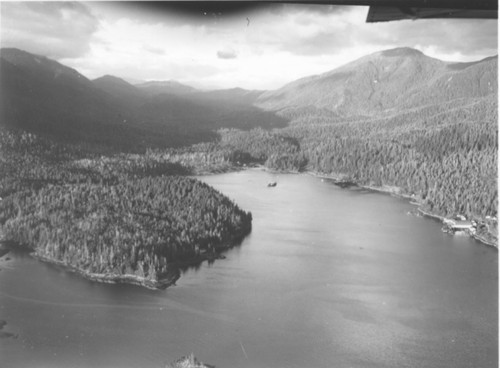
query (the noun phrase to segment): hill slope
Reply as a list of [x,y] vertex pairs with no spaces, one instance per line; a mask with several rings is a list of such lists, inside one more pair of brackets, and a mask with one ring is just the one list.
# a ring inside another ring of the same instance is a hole
[[140,90],[131,84],[120,78],[110,75],[106,75],[91,81],[95,86],[108,94],[117,100],[127,103],[131,103],[134,105],[138,104],[143,103],[146,97],[145,93]]
[[368,116],[389,111],[399,111],[431,104],[437,104],[459,98],[475,98],[497,93],[496,73],[497,67],[497,57],[487,59],[474,63],[450,63],[431,58],[416,50],[408,48],[398,48],[369,55],[326,73],[297,80],[277,90],[264,93],[257,100],[256,105],[271,110],[278,110],[289,107],[312,107],[333,111],[343,116],[362,115]]
[[264,93],[257,98],[256,105],[276,111],[292,120],[289,126],[279,131],[281,141],[293,142],[293,149],[278,146],[262,132],[251,135],[228,134],[224,141],[230,146],[240,149],[242,155],[246,154],[264,161],[266,166],[280,170],[311,171],[332,177],[343,182],[354,183],[408,196],[420,204],[420,209],[438,216],[453,217],[460,213],[478,224],[475,236],[490,244],[498,244],[498,224],[496,220],[498,209],[497,169],[498,165],[498,109],[497,56],[470,63],[451,63],[430,58],[415,50],[404,48],[375,53],[327,73],[298,80],[278,90]]
[[1,124],[9,128],[24,130],[69,142],[122,150],[142,150],[147,147],[181,146],[214,139],[218,136],[215,131],[221,127],[250,129],[257,126],[264,127],[285,126],[287,120],[252,105],[256,94],[251,91],[219,91],[213,94],[209,92],[178,94],[165,93],[153,94],[130,84],[119,78],[108,75],[91,81],[73,69],[47,58],[16,49],[2,49],[0,56],[0,89],[1,93],[0,104],[2,115]]

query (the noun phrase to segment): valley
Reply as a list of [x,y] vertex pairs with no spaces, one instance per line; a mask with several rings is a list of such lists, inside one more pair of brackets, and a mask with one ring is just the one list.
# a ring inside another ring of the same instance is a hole
[[498,117],[496,57],[466,64],[450,63],[431,58],[414,49],[402,48],[375,53],[327,73],[295,81],[275,91],[249,91],[241,89],[202,91],[174,82],[149,82],[134,86],[117,77],[107,76],[91,81],[76,71],[52,60],[15,49],[1,49],[1,141],[0,222],[4,239],[27,246],[41,259],[65,265],[95,280],[121,280],[153,287],[171,285],[179,276],[179,267],[217,258],[219,253],[239,243],[251,231],[251,215],[218,193],[188,176],[227,172],[260,165],[277,172],[309,172],[371,188],[394,187],[398,195],[409,197],[425,212],[442,217],[453,217],[459,214],[478,223],[477,237],[498,245],[497,210],[498,197],[497,186]]
[[498,367],[498,274],[498,3],[488,0],[475,4],[414,0],[403,5],[395,2],[227,1],[0,1],[0,368],[160,368],[445,368]]

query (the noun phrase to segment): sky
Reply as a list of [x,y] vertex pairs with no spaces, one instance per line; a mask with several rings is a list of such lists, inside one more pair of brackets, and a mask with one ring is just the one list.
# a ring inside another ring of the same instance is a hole
[[155,80],[174,80],[202,89],[214,89],[239,87],[249,89],[276,89],[298,78],[323,73],[371,53],[397,47],[413,47],[429,56],[448,61],[472,61],[498,54],[498,20],[408,20],[379,23],[365,23],[368,7],[322,5],[276,4],[186,3],[182,4],[167,2],[34,2],[0,1],[0,40],[1,47],[14,47],[54,59],[77,70],[90,79],[110,74],[132,82]]

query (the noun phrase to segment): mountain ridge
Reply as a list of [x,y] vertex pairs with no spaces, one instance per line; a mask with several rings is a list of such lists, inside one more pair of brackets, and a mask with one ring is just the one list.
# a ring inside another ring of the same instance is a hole
[[[17,49],[2,49],[0,54],[1,96],[1,105],[3,114],[2,124],[10,127],[23,129],[37,133],[58,133],[66,139],[79,140],[90,135],[99,135],[112,126],[116,128],[118,120],[111,101],[106,98],[106,94],[94,86],[90,80],[73,69],[48,58],[33,54]],[[114,130],[119,138],[124,138],[120,129]]]
[[149,81],[133,85],[137,88],[145,92],[150,95],[163,94],[163,93],[179,95],[183,95],[198,92],[199,90],[191,86],[183,84],[177,81],[173,80],[169,80],[165,81]]
[[[344,116],[355,115],[369,115],[378,114],[393,109],[403,109],[421,106],[429,102],[438,103],[461,97],[477,97],[496,92],[497,88],[495,74],[496,73],[498,57],[490,57],[474,62],[463,64],[443,61],[429,57],[417,50],[409,48],[398,48],[373,53],[324,73],[295,80],[276,90],[263,93],[256,101],[256,106],[275,111],[290,107],[305,107],[312,106],[319,109],[324,108]],[[464,88],[456,82],[465,83],[465,80],[477,79],[474,73],[491,80],[489,85],[481,85],[470,93],[469,88]]]
[[77,71],[53,60],[16,49],[2,49],[0,53],[1,69],[0,87],[1,91],[0,105],[3,116],[0,124],[13,129],[19,129],[73,143],[89,143],[101,145],[107,149],[115,146],[120,150],[143,150],[148,147],[158,147],[186,145],[217,139],[216,129],[231,128],[250,129],[254,127],[271,127],[284,126],[287,120],[252,105],[256,94],[245,90],[231,91],[203,92],[170,80],[167,85],[188,89],[191,93],[149,93],[115,76],[106,75],[91,81]]

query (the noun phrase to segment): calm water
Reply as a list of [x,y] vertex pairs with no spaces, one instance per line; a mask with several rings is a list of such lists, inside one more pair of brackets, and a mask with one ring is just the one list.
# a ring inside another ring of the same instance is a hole
[[[498,254],[496,250],[462,237],[452,237],[441,232],[439,223],[407,215],[412,206],[402,200],[366,191],[341,189],[325,181],[305,175],[277,175],[256,170],[201,178],[253,213],[253,231],[241,246],[228,252],[227,259],[186,272],[175,287],[162,291],[152,291],[133,286],[96,284],[24,256],[8,254],[12,260],[0,260],[0,319],[8,321],[3,331],[18,334],[18,339],[0,338],[0,367],[158,367],[192,351],[203,361],[221,368],[366,367],[498,367]],[[277,188],[266,188],[267,182],[278,181]]]

